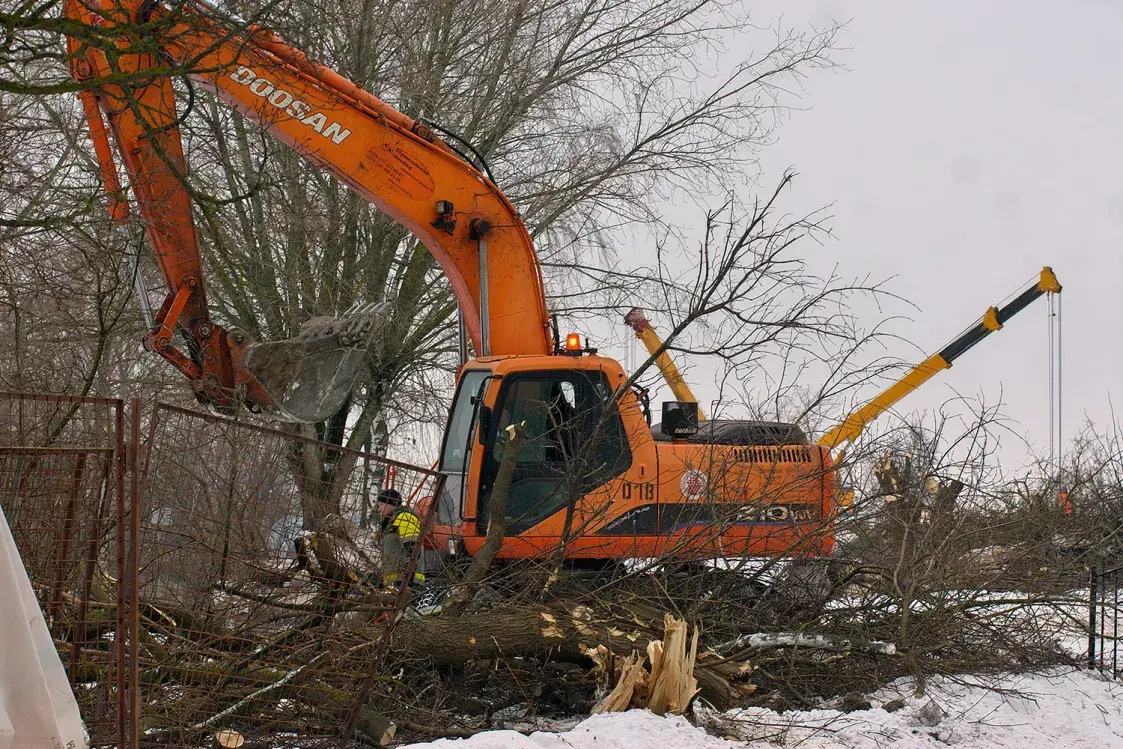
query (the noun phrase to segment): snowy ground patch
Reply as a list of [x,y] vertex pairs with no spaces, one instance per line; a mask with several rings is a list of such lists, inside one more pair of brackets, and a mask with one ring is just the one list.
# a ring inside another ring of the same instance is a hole
[[694,726],[682,716],[659,717],[645,710],[633,710],[628,712],[596,715],[584,720],[573,729],[560,733],[536,732],[527,735],[507,730],[485,732],[464,740],[444,739],[428,743],[410,745],[403,749],[723,749],[743,745],[708,735],[703,729]]
[[[940,678],[931,680],[923,697],[914,697],[911,680],[900,680],[871,696],[872,709],[847,713],[829,709],[781,713],[754,708],[712,717],[711,727],[744,739],[762,740],[784,746],[799,746],[805,749],[873,749],[888,746],[915,747],[957,746],[966,749],[1123,749],[1123,687],[1094,674],[1080,671],[1056,671],[1043,674],[1009,675],[993,678],[968,676],[955,680]],[[904,705],[890,712],[895,700]]]
[[411,749],[710,749],[731,749],[735,747],[799,747],[803,749],[878,749],[882,747],[931,748],[952,746],[964,749],[1123,749],[1123,686],[1085,671],[1057,671],[990,678],[968,676],[958,680],[939,678],[930,680],[925,697],[915,698],[911,681],[901,680],[870,696],[872,709],[846,713],[832,709],[777,713],[760,707],[720,713],[700,710],[699,721],[709,726],[710,734],[680,717],[659,717],[645,711],[593,716],[567,732],[522,734],[512,731],[491,731],[463,740],[447,740],[411,745]]

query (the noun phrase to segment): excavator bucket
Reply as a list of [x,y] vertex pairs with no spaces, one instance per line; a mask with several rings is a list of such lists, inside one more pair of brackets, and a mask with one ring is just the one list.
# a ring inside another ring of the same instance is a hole
[[368,348],[390,319],[390,303],[355,306],[340,318],[315,318],[305,323],[296,337],[280,341],[251,343],[245,348],[243,364],[272,397],[279,417],[296,422],[315,423],[332,417],[347,400],[364,369]]

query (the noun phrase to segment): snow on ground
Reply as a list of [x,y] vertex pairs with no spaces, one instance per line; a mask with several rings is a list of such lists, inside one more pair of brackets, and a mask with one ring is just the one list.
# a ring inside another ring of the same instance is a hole
[[[1053,671],[1048,673],[997,677],[966,677],[959,682],[942,678],[930,679],[925,697],[915,698],[911,680],[900,680],[871,696],[872,709],[846,713],[828,708],[779,714],[760,707],[722,713],[700,710],[698,718],[710,728],[710,734],[681,717],[659,717],[645,711],[593,716],[563,733],[536,732],[526,735],[511,731],[489,731],[465,740],[446,740],[410,745],[409,749],[730,749],[750,744],[754,747],[797,747],[804,749],[879,749],[883,747],[928,748],[952,746],[964,749],[1123,749],[1123,684],[1113,683],[1096,674],[1082,671]],[[894,700],[904,701],[901,708],[890,713],[883,707]]]
[[[923,698],[914,697],[912,680],[901,680],[871,696],[872,709],[847,713],[826,709],[778,714],[762,709],[749,709],[727,713],[719,724],[740,738],[765,739],[784,746],[799,746],[805,749],[873,749],[887,746],[918,747],[954,746],[975,749],[1123,749],[1123,686],[1084,671],[1054,672],[1048,674],[1010,675],[998,678],[965,677],[960,684],[947,679],[932,679]],[[904,700],[904,707],[892,713],[885,710],[883,705],[895,699]]]
[[739,745],[710,735],[680,716],[660,717],[646,711],[633,710],[623,713],[595,715],[583,721],[571,730],[561,733],[536,732],[526,735],[510,730],[488,731],[464,740],[443,739],[429,743],[408,745],[402,749],[723,749]]

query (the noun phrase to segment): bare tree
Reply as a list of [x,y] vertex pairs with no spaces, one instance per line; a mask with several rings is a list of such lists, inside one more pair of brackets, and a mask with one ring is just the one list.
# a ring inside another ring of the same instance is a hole
[[0,94],[0,206],[0,300],[0,330],[6,355],[0,367],[0,380],[10,389],[42,389],[78,393],[105,392],[110,363],[126,344],[119,331],[139,332],[133,312],[132,276],[137,270],[138,237],[118,233],[98,203],[101,193],[96,165],[88,154],[76,107],[46,99]]

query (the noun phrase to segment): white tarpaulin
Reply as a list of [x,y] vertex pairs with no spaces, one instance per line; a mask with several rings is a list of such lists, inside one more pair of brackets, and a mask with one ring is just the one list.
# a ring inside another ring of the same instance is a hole
[[4,515],[0,511],[0,749],[86,749],[87,740],[78,709],[61,662]]

